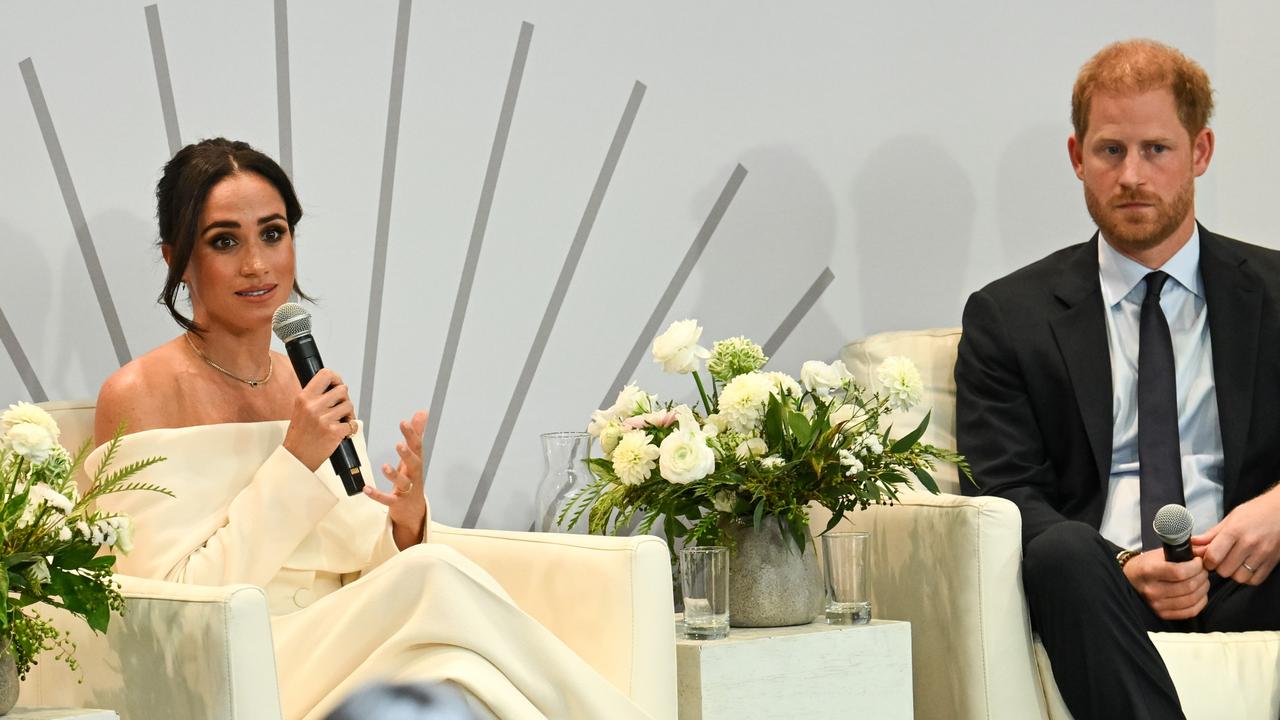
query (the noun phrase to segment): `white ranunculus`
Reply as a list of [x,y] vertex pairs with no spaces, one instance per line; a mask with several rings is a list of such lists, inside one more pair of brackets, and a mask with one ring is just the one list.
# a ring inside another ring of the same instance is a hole
[[727,513],[732,512],[736,501],[736,492],[729,490],[723,490],[714,494],[713,499],[713,506],[716,511]]
[[623,434],[610,456],[613,469],[620,482],[626,485],[638,485],[647,480],[656,466],[660,451],[651,441],[646,432],[639,430],[633,430]]
[[735,456],[741,460],[746,460],[753,457],[762,457],[768,450],[767,443],[761,438],[755,437],[746,440],[739,444],[735,450]]
[[599,435],[602,451],[607,455],[612,453],[625,431],[619,421],[613,420],[603,427]]
[[608,411],[613,417],[622,419],[652,411],[655,398],[634,385],[627,385],[620,391],[614,404]]
[[0,434],[4,434],[14,427],[19,425],[28,424],[40,426],[46,430],[56,443],[60,436],[60,430],[53,418],[45,410],[31,403],[20,402],[9,406],[7,410],[0,414]]
[[841,387],[853,377],[843,362],[838,360],[829,365],[820,361],[806,361],[802,366],[800,380],[805,389],[825,397],[830,395],[832,390]]
[[710,351],[697,344],[703,331],[696,320],[688,319],[673,322],[664,333],[654,340],[652,352],[655,361],[661,364],[665,372],[676,374],[688,374],[698,370],[701,361],[710,357]]
[[56,439],[46,428],[38,424],[30,423],[25,423],[12,426],[4,436],[5,445],[14,452],[33,464],[41,464],[50,457],[57,445]]
[[724,417],[717,413],[706,416],[704,423],[704,431],[713,436],[723,432],[728,429],[728,424]]
[[721,392],[719,404],[719,419],[727,429],[743,434],[752,434],[763,416],[769,396],[776,388],[775,380],[762,372],[741,374],[728,383]]
[[902,356],[891,356],[882,362],[877,372],[878,380],[882,385],[892,407],[898,410],[907,410],[919,402],[923,393],[923,382],[919,371],[911,360]]
[[661,443],[660,450],[659,470],[662,477],[671,483],[685,484],[704,478],[714,470],[715,464],[714,452],[708,445],[706,436],[695,423],[689,425],[682,424],[679,430],[668,435]]

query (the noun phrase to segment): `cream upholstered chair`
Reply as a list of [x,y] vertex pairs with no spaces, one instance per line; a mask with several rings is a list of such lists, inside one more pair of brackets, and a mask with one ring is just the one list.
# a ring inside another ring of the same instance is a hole
[[[959,480],[953,466],[938,474],[941,495],[910,491],[896,507],[876,507],[852,515],[845,525],[872,532],[870,584],[875,617],[911,621],[915,715],[920,719],[973,720],[1069,719],[1041,645],[1031,632],[1021,580],[1021,520],[1018,508],[1004,498],[960,496]],[[1280,709],[1280,632],[1195,634],[1151,633],[1170,671],[1189,719],[1275,720]],[[875,368],[888,356],[907,356],[919,367],[926,388],[919,407],[894,420],[901,433],[913,427],[931,407],[933,413],[925,442],[955,448],[955,390],[953,371],[960,334],[959,328],[878,334],[846,345],[840,356],[860,382],[876,390]],[[822,531],[829,516],[815,510],[814,532]]]
[[[209,718],[245,720],[279,720],[281,715],[266,598],[261,588],[247,585],[208,587],[117,576],[126,600],[126,615],[112,619],[107,635],[95,636],[83,622],[49,610],[59,627],[72,633],[84,683],[60,662],[44,656],[22,685],[20,704],[31,706],[84,706],[113,708],[126,720],[158,718]],[[653,536],[623,538],[461,529],[432,524],[432,541],[450,545],[494,575],[523,611],[538,620],[656,720],[673,720],[676,716],[675,662],[669,561],[665,542]],[[61,426],[63,444],[73,449],[92,435],[94,403],[43,403]]]

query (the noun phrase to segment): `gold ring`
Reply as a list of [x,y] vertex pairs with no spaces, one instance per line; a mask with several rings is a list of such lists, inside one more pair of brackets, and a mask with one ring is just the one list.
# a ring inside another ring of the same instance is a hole
[[357,422],[353,419],[349,419],[347,423],[350,430],[347,437],[354,437],[358,431],[358,426]]
[[402,490],[398,488],[393,488],[393,494],[399,496],[407,494],[413,489],[414,483],[411,481],[407,487]]
[[1251,566],[1246,562],[1242,562],[1243,567],[1249,571],[1251,573],[1252,573],[1256,572],[1256,568],[1255,568]]

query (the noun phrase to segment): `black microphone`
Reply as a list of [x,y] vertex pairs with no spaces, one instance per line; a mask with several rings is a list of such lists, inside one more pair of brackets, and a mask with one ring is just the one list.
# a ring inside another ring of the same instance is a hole
[[[324,366],[311,331],[311,314],[297,303],[288,302],[281,305],[273,314],[272,327],[275,334],[285,345],[290,360],[301,385],[305,387]],[[365,484],[362,478],[360,461],[351,438],[343,439],[330,457],[332,468],[341,481],[348,495],[354,495],[361,492]]]
[[1166,560],[1170,562],[1184,562],[1192,560],[1193,554],[1190,543],[1193,521],[1191,513],[1183,506],[1176,504],[1169,504],[1162,507],[1156,514],[1153,521],[1153,529],[1162,542]]

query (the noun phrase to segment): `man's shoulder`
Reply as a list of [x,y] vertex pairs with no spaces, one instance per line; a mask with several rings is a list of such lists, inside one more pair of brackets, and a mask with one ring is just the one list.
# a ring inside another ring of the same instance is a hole
[[1096,247],[1094,239],[1060,249],[1041,259],[1031,263],[989,283],[977,291],[997,299],[1028,299],[1034,296],[1050,296],[1067,275],[1079,275],[1080,265],[1088,266],[1090,258],[1094,258],[1093,267],[1096,274]]
[[1228,259],[1237,259],[1259,264],[1265,273],[1269,271],[1280,271],[1280,250],[1245,242],[1203,229],[1202,236],[1203,246],[1210,246],[1210,252],[1216,252]]

